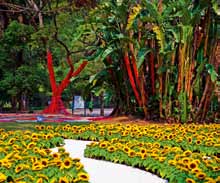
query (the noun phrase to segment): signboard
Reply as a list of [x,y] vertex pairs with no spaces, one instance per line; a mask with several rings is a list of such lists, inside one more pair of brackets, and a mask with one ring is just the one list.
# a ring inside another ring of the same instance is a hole
[[80,96],[74,96],[74,109],[83,109],[84,107],[84,101],[82,97]]

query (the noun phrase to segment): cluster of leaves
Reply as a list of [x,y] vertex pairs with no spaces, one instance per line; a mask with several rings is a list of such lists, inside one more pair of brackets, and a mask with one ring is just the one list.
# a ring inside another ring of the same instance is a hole
[[[87,146],[85,152],[85,156],[92,158],[102,159],[118,163],[122,163],[156,173],[162,177],[169,179],[169,182],[185,182],[190,183],[201,182],[218,182],[220,179],[220,169],[219,165],[220,161],[219,153],[220,141],[219,124],[203,125],[189,124],[191,125],[164,125],[152,124],[147,126],[130,124],[125,125],[119,124],[94,124],[78,126],[64,125],[60,125],[54,128],[55,133],[61,134],[64,138],[89,140],[96,141]],[[39,130],[42,127],[38,127]]]
[[31,40],[30,38],[34,31],[32,26],[21,24],[16,21],[12,21],[8,26],[0,40],[1,45],[0,48],[0,67],[1,65],[0,74],[1,79],[0,84],[0,89],[1,93],[5,93],[5,96],[0,98],[1,101],[8,102],[10,101],[11,97],[16,97],[20,99],[21,95],[26,95],[30,97],[31,96],[40,91],[40,88],[48,87],[47,78],[47,73],[44,71],[45,69],[42,63],[36,61],[41,60],[40,56],[40,52],[31,51],[29,44]]
[[[88,182],[89,177],[87,173],[84,171],[83,166],[80,162],[80,159],[76,158],[74,159],[69,157],[69,153],[65,152],[65,149],[61,147],[58,148],[58,152],[52,152],[49,148],[63,145],[63,138],[61,138],[59,134],[53,133],[36,133],[28,130],[24,131],[9,131],[7,132],[1,129],[0,134],[1,134],[0,141],[0,182],[8,182],[25,183],[31,182],[42,183],[46,182],[57,183],[68,183],[75,182],[84,183]],[[46,128],[50,129],[50,125]]]

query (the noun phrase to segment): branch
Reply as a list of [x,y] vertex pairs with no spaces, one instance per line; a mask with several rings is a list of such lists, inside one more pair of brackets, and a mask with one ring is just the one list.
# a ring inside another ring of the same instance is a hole
[[88,61],[83,61],[83,62],[72,75],[72,77],[74,77],[80,74],[81,71],[85,68],[88,63]]

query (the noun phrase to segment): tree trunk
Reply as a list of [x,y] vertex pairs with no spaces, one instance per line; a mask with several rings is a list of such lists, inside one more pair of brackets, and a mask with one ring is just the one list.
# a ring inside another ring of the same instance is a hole
[[101,92],[100,97],[100,116],[104,116],[104,92]]
[[142,105],[142,104],[140,96],[138,92],[138,90],[136,86],[134,77],[133,76],[130,63],[129,58],[128,52],[125,52],[124,58],[124,62],[126,67],[129,79],[131,86],[135,95],[135,97],[140,108]]
[[65,107],[61,98],[61,94],[57,93],[58,94],[54,94],[52,97],[48,107],[42,112],[45,113],[49,113],[54,114],[58,113],[65,114],[69,114]]
[[70,81],[71,78],[77,76],[84,68],[87,64],[89,62],[85,61],[83,62],[74,73],[74,68],[73,66],[69,54],[67,57],[67,61],[70,67],[70,69],[67,75],[66,76],[58,86],[56,83],[55,76],[53,67],[52,56],[49,50],[47,52],[47,65],[49,74],[50,82],[52,90],[52,96],[51,101],[49,105],[46,109],[43,110],[43,113],[48,113],[57,114],[55,113],[69,114],[65,108],[65,107],[61,98],[61,95],[65,88],[69,85]]

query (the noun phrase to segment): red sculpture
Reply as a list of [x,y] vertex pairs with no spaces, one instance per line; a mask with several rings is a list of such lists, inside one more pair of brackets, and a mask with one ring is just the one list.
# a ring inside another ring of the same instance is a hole
[[48,49],[47,54],[47,64],[49,75],[50,83],[52,90],[52,96],[51,101],[48,107],[43,110],[43,113],[57,114],[60,113],[65,114],[69,114],[66,109],[61,98],[62,93],[67,86],[69,85],[70,81],[71,78],[77,76],[85,67],[88,63],[88,61],[83,61],[83,62],[78,68],[75,72],[74,69],[74,67],[72,63],[71,59],[69,55],[67,57],[67,61],[69,65],[70,69],[66,76],[61,82],[62,83],[58,84],[56,82],[53,65],[52,56],[51,52]]

